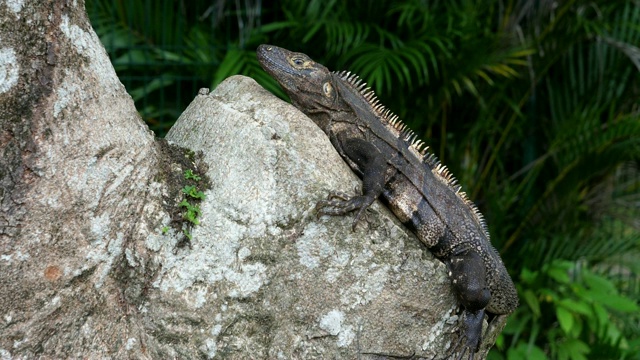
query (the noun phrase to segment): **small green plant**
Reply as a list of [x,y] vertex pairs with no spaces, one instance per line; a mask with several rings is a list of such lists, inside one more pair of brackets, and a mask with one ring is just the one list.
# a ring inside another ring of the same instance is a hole
[[198,190],[196,186],[194,185],[186,185],[182,190],[182,192],[190,197],[195,199],[204,200],[205,196],[203,192]]
[[[183,214],[183,218],[193,225],[199,225],[200,223],[199,217],[201,216],[201,210],[197,202],[205,199],[206,197],[203,191],[198,190],[197,185],[185,185],[181,191],[186,197],[177,205],[187,211]],[[201,181],[201,176],[197,175],[191,169],[187,169],[184,173],[185,180],[189,180],[195,182]],[[189,228],[183,228],[183,233],[190,242],[192,238]]]
[[194,205],[188,202],[186,198],[178,205],[181,207],[185,207],[187,212],[183,215],[184,219],[188,220],[190,222],[195,225],[199,225],[200,223],[198,219],[201,213],[201,211],[198,205]]
[[161,230],[163,235],[166,235],[168,232],[170,228],[169,226],[163,226]]
[[194,172],[190,169],[188,169],[184,172],[184,176],[187,180],[191,179],[195,181],[200,181],[201,179],[201,177],[193,173]]

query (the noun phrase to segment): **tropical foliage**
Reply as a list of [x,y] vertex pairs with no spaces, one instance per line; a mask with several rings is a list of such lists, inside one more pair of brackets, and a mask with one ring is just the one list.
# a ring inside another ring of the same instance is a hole
[[415,130],[457,177],[487,217],[493,239],[518,285],[522,305],[512,317],[490,358],[495,359],[628,359],[640,357],[640,275],[640,75],[640,2],[629,0],[510,1],[506,0],[408,0],[391,2],[319,0],[305,1],[283,0],[272,6],[256,1],[128,1],[87,0],[87,8],[95,28],[107,48],[117,71],[145,118],[160,135],[167,130],[200,86],[213,87],[229,75],[246,74],[280,96],[285,97],[277,84],[260,69],[254,54],[259,43],[268,43],[303,52],[334,70],[348,69],[360,75],[375,89],[383,103]]

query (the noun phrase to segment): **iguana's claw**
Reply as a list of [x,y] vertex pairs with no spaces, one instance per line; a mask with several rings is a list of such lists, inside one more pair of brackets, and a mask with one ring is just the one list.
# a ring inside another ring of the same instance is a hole
[[317,203],[315,208],[317,212],[318,217],[322,215],[340,216],[356,210],[358,211],[352,224],[352,231],[355,231],[357,224],[365,214],[365,210],[372,204],[375,199],[364,195],[356,196],[352,196],[342,192],[335,191],[330,193],[327,200],[322,200]]
[[445,359],[451,359],[456,352],[460,351],[458,355],[455,359],[458,360],[462,360],[465,354],[469,354],[467,360],[474,360],[474,356],[475,354],[472,348],[468,346],[461,344],[464,337],[462,336],[457,339],[456,343],[452,346],[445,357]]
[[469,337],[469,334],[474,334],[475,332],[469,330],[469,325],[473,328],[477,321],[480,321],[479,325],[481,326],[482,322],[481,322],[484,317],[484,311],[480,311],[475,313],[466,311],[464,311],[460,318],[462,322],[458,330],[459,335],[458,338],[446,356],[446,359],[451,359],[455,353],[459,351],[458,356],[454,359],[458,360],[462,360],[467,353],[468,355],[467,360],[473,360],[475,357],[475,353],[479,351],[481,330],[478,335]]

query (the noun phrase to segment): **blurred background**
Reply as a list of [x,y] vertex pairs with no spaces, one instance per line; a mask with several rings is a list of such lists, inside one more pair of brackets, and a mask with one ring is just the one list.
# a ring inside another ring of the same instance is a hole
[[397,113],[450,169],[486,217],[495,247],[499,250],[518,288],[521,303],[491,353],[489,359],[640,359],[640,1],[624,0],[512,0],[454,0],[350,1],[172,0],[86,0],[87,12],[117,72],[147,124],[161,138],[202,87],[213,88],[228,76],[239,74],[250,76],[276,95],[286,99],[282,89],[259,67],[254,50],[259,44],[268,43],[304,53],[333,70],[351,70],[367,81],[386,107]]

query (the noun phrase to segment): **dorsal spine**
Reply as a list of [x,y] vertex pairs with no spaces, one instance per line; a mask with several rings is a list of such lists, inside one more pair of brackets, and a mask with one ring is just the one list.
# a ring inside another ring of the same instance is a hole
[[394,114],[388,109],[380,103],[374,91],[360,78],[355,74],[348,71],[333,72],[334,74],[351,86],[361,95],[371,107],[376,116],[384,125],[390,129],[394,129],[407,146],[418,159],[427,166],[436,178],[451,188],[460,199],[472,210],[471,212],[483,230],[488,240],[489,238],[489,232],[484,218],[473,202],[468,198],[466,193],[462,191],[457,179],[452,175],[445,165],[441,163],[433,153],[428,152],[429,147],[409,128]]

